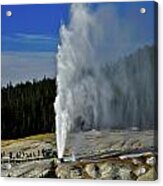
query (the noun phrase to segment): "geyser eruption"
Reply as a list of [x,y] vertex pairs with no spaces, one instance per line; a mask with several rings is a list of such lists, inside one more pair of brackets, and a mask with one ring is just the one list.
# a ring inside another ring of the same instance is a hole
[[68,26],[62,25],[60,30],[61,44],[58,48],[57,61],[58,74],[57,75],[57,83],[58,87],[55,105],[56,119],[56,132],[57,142],[58,158],[62,158],[64,152],[68,131],[81,131],[95,129],[99,130],[103,128],[110,128],[112,127],[125,128],[137,126],[143,128],[152,126],[154,121],[154,65],[154,59],[153,48],[147,46],[139,50],[132,45],[139,47],[143,44],[139,41],[135,40],[134,33],[130,31],[129,24],[119,20],[119,18],[114,7],[106,6],[100,6],[94,10],[90,8],[90,5],[74,4],[71,8],[70,22]]

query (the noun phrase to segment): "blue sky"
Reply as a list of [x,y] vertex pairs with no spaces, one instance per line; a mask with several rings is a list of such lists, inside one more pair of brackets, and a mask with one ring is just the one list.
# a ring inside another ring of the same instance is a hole
[[[3,6],[2,9],[2,50],[5,51],[56,51],[59,35],[59,28],[62,20],[63,22],[67,22],[68,18],[69,6],[71,5],[65,5],[58,4],[56,5],[23,5]],[[7,17],[5,14],[7,10],[11,10],[13,14],[12,17]]]
[[[2,85],[6,85],[10,80],[15,84],[21,81],[32,80],[33,78],[40,79],[45,75],[49,77],[55,76],[56,67],[55,64],[55,55],[57,51],[57,47],[59,40],[59,30],[61,22],[67,25],[69,23],[70,15],[70,4],[50,4],[46,5],[4,5],[1,12],[2,16]],[[106,6],[112,6],[116,7],[118,13],[119,19],[125,20],[125,24],[129,24],[134,22],[135,28],[135,32],[138,38],[135,38],[135,41],[139,40],[142,45],[146,43],[153,43],[154,33],[153,29],[154,10],[153,6],[153,2],[138,2],[136,3],[133,2],[129,3],[114,3],[106,4]],[[92,10],[92,11],[96,11],[96,7],[101,6],[101,2],[100,4],[89,4]],[[139,9],[144,6],[147,10],[147,13],[143,15],[139,13]],[[12,11],[12,16],[7,18],[6,14],[8,10]]]

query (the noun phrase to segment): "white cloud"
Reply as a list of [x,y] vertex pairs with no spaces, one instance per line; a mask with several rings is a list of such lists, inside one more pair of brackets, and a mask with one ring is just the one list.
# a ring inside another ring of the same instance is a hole
[[16,33],[16,34],[9,36],[3,36],[3,39],[17,41],[25,41],[23,42],[31,40],[32,41],[37,41],[35,40],[39,41],[37,40],[44,41],[57,41],[57,39],[50,36],[38,34],[32,34],[20,33]]
[[58,43],[58,38],[52,37],[47,35],[33,34],[19,33],[15,33],[17,34],[9,35],[2,35],[2,50],[5,51],[30,51],[34,52],[39,51],[45,52],[46,51],[55,51]]
[[41,40],[55,40],[55,38],[45,35],[41,34],[30,34],[18,33],[16,34],[15,35],[15,36],[20,38],[21,40],[21,38],[24,39]]
[[2,86],[6,85],[9,81],[12,81],[13,85],[19,82],[24,82],[28,80],[38,79],[42,79],[45,75],[48,77],[54,77],[56,69],[55,64],[55,54],[52,52],[2,52],[1,68],[2,80],[1,78],[2,84]]

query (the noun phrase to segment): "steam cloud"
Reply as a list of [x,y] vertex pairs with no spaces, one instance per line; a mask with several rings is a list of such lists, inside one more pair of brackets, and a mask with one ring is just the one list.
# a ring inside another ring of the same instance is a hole
[[[94,10],[90,8],[90,5],[76,4],[71,5],[71,14],[69,26],[62,25],[60,30],[61,44],[58,48],[57,61],[58,73],[57,78],[58,88],[58,92],[55,104],[56,118],[57,147],[58,151],[58,157],[62,158],[64,152],[66,141],[68,131],[75,130],[85,130],[107,128],[115,125],[122,126],[135,126],[140,123],[144,122],[153,123],[153,104],[154,104],[152,88],[153,79],[151,77],[153,60],[149,55],[150,47],[146,47],[145,51],[141,53],[144,62],[140,63],[139,57],[131,56],[127,58],[124,57],[134,52],[137,48],[141,46],[141,43],[135,42],[134,31],[134,25],[132,28],[130,24],[126,24],[123,19],[119,19],[116,9],[112,6],[106,6],[102,5]],[[136,56],[140,55],[138,51]],[[129,72],[135,72],[135,75],[131,73]],[[140,80],[145,77],[144,81]],[[146,68],[145,73],[143,70]],[[132,46],[134,41],[134,47]]]

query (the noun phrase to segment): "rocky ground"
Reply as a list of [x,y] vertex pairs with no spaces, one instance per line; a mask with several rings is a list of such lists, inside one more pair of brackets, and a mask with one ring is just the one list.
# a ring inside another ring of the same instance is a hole
[[68,157],[72,152],[75,153],[76,158],[76,162],[67,162],[58,164],[54,161],[54,166],[53,174],[55,174],[55,177],[61,178],[84,179],[93,179],[128,180],[142,180],[149,181],[157,179],[157,155],[156,142],[153,131],[105,131],[92,131],[88,132],[75,134],[71,134],[68,139],[66,153]]
[[129,156],[127,155],[129,154],[120,155],[113,157],[98,158],[97,160],[93,160],[87,159],[69,163],[61,163],[56,165],[54,162],[55,171],[54,169],[55,178],[56,177],[64,179],[69,178],[76,179],[80,178],[81,179],[97,179],[118,180],[135,180],[148,181],[152,181],[157,179],[157,157],[154,153],[150,152],[145,152],[141,153],[135,153]]
[[121,130],[117,131],[117,130],[113,131],[103,130],[105,131],[101,131],[91,130],[93,131],[70,134],[67,141],[67,148],[65,154],[70,154],[73,152],[75,153],[77,157],[80,157],[98,154],[114,151],[121,151],[119,152],[127,151],[131,151],[137,149],[145,149],[152,148],[156,146],[155,142],[156,143],[154,131],[150,130],[146,131],[127,131]]
[[[1,162],[2,176],[27,177],[41,177],[71,179],[98,179],[119,180],[117,179],[126,180],[144,180],[148,181],[157,179],[157,150],[155,147],[154,131],[146,131],[142,132],[138,131],[93,131],[75,134],[70,134],[68,138],[65,153],[65,162],[59,163],[56,157],[46,159],[42,159],[34,161],[28,161],[20,163],[14,163],[10,166],[6,163]],[[2,151],[11,152],[24,151],[29,153],[32,151],[36,152],[40,149],[51,148],[56,149],[54,135],[50,134],[43,136],[35,136],[18,140],[2,141]],[[72,162],[71,157],[74,153],[76,160]]]

